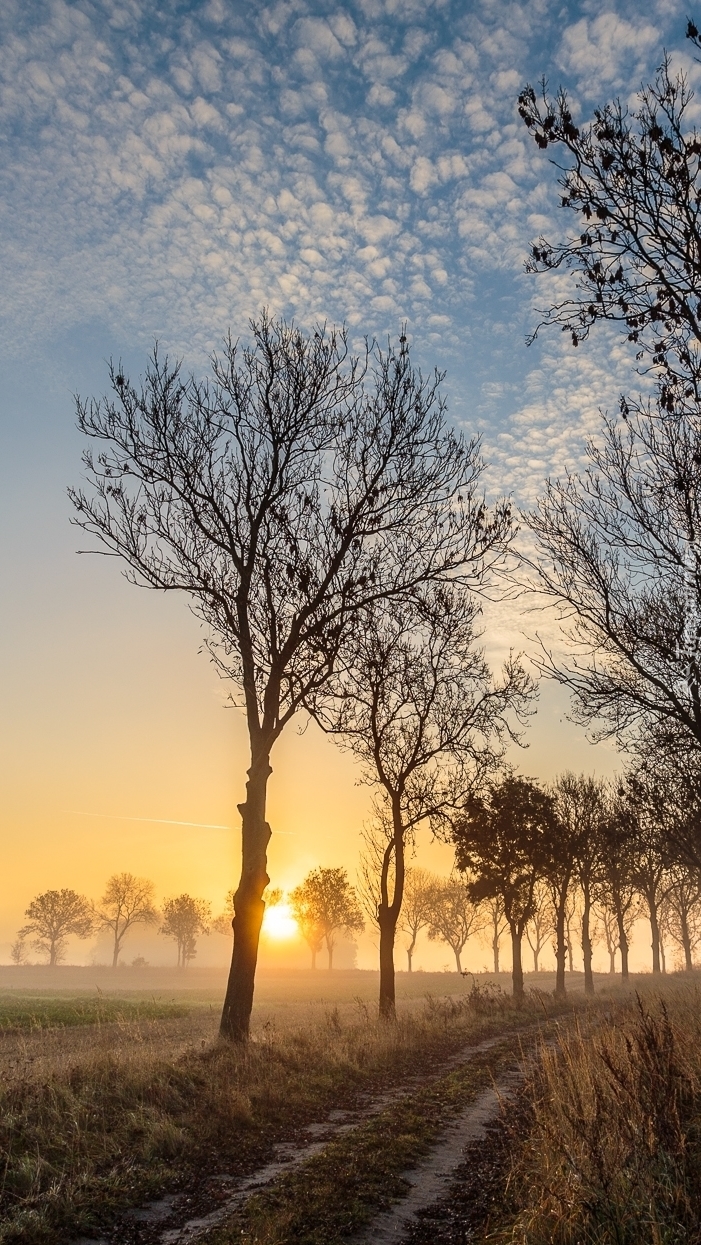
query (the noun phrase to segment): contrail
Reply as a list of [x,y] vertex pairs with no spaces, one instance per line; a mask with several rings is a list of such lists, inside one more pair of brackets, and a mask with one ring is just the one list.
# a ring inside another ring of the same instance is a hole
[[[153,824],[165,824],[197,828],[207,828],[229,830],[233,830],[233,826],[208,823],[197,823],[189,821],[181,821],[177,820],[127,816],[123,815],[88,812],[77,810],[66,810],[67,815],[71,815],[98,818],[123,820]],[[297,832],[290,832],[276,831],[276,835],[296,836]]]

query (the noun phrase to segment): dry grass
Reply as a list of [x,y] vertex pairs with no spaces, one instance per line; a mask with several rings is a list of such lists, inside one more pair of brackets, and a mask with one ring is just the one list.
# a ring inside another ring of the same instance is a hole
[[701,989],[692,983],[672,979],[658,991],[649,986],[633,1000],[616,1005],[608,1021],[591,1032],[581,1029],[563,1035],[555,1047],[545,1048],[533,1089],[534,1126],[515,1175],[517,1197],[523,1208],[513,1226],[489,1239],[521,1245],[684,1245],[701,1243]]
[[[394,1025],[378,1025],[361,999],[348,1019],[334,1005],[315,1026],[282,1028],[266,1023],[246,1049],[223,1047],[214,1042],[217,1014],[200,1008],[185,1019],[130,1022],[4,1036],[5,1057],[0,1064],[0,1242],[4,1245],[42,1245],[108,1224],[118,1209],[189,1181],[197,1170],[246,1171],[268,1157],[276,1140],[289,1138],[332,1106],[351,1105],[359,1092],[394,1084],[428,1067],[437,1072],[441,1058],[469,1039],[524,1023],[524,1015],[498,998],[490,999],[482,993],[469,999],[434,999],[418,1012],[413,1008]],[[542,1015],[542,1004],[531,1004]]]

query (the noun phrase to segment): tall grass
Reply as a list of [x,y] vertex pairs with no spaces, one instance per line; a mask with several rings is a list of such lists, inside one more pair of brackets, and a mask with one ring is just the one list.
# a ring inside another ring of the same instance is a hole
[[401,1081],[407,1074],[430,1068],[438,1074],[442,1057],[464,1041],[524,1022],[522,1014],[477,991],[472,999],[431,1001],[421,1014],[402,1017],[395,1025],[378,1025],[360,1007],[356,1022],[344,1024],[335,1008],[317,1026],[290,1031],[267,1028],[243,1050],[203,1039],[177,1056],[164,1055],[159,1033],[168,1029],[156,1020],[147,1041],[144,1026],[123,1026],[119,1048],[104,1048],[96,1030],[94,1048],[82,1041],[74,1059],[65,1058],[38,1077],[28,1061],[0,1080],[0,1244],[47,1245],[108,1224],[118,1209],[189,1181],[196,1171],[246,1171],[268,1156],[275,1141],[290,1136],[331,1106],[351,1105],[358,1092]]
[[532,1245],[683,1245],[701,1243],[701,993],[697,987],[672,986],[659,995],[648,993],[616,1009],[608,1022],[591,1033],[579,1028],[544,1051],[533,1084],[533,1128],[514,1177],[523,1210],[510,1230],[496,1234],[499,1240]]

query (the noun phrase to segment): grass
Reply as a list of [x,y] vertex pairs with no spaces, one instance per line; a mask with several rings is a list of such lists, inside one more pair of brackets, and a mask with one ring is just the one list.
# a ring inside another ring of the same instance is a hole
[[701,991],[698,986],[673,979],[658,992],[649,988],[635,999],[618,1005],[595,1034],[578,1031],[564,1035],[553,1049],[544,1048],[538,1073],[532,1084],[533,1129],[519,1156],[512,1181],[519,1209],[514,1222],[487,1238],[508,1245],[678,1245],[697,1245],[701,1240]]
[[110,997],[101,994],[94,997],[81,996],[74,998],[37,996],[31,997],[11,995],[0,996],[0,1031],[17,1031],[172,1018],[186,1016],[189,1010],[187,1003],[152,999],[134,1000]]
[[[361,1093],[402,1083],[408,1075],[440,1068],[440,1059],[466,1042],[496,1031],[510,1031],[534,1018],[479,990],[470,997],[428,1001],[421,1012],[406,1013],[395,1025],[377,1025],[361,1003],[352,1022],[342,1020],[334,1007],[315,1026],[280,1031],[270,1026],[243,1050],[213,1043],[213,1022],[180,1053],[164,1054],[173,1025],[190,1023],[157,1020],[120,1025],[120,1045],[102,1043],[100,1026],[82,1030],[85,1040],[37,1076],[33,1056],[0,1080],[0,1242],[4,1245],[45,1245],[109,1225],[119,1210],[192,1181],[197,1172],[245,1172],[271,1157],[276,1141],[294,1139],[305,1126],[333,1107],[354,1105]],[[389,1126],[395,1139],[394,1176],[429,1141],[451,1101],[463,1101],[472,1086],[448,1077],[435,1099],[401,1109],[383,1124],[378,1120],[358,1134],[362,1154],[374,1153],[376,1178],[365,1202],[351,1180],[343,1204],[372,1206],[384,1179],[380,1163],[387,1148],[380,1129]],[[330,1202],[338,1163],[332,1151],[331,1168],[318,1167],[318,1206]],[[31,1050],[52,1037],[50,1031],[33,1034]]]

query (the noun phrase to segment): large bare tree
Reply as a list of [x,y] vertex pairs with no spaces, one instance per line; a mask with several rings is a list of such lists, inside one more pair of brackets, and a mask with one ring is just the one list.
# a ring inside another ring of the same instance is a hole
[[137,924],[154,925],[158,923],[159,916],[154,903],[155,888],[153,883],[148,879],[138,877],[128,872],[111,875],[107,882],[104,893],[95,912],[95,918],[98,929],[111,933],[113,950],[112,968],[117,969],[124,939],[129,930]]
[[63,957],[68,936],[72,934],[85,939],[95,930],[95,920],[88,899],[72,890],[64,888],[60,890],[50,890],[35,897],[26,909],[25,916],[29,918],[27,924],[18,932],[18,947],[29,934],[34,935],[32,944],[35,949],[47,953],[50,967],[58,965]]
[[234,947],[221,1024],[222,1036],[239,1041],[248,1035],[267,874],[267,847],[272,832],[265,818],[272,745],[306,700],[321,688],[335,667],[338,651],[362,611],[379,599],[408,599],[420,586],[450,579],[491,560],[511,525],[507,505],[488,516],[475,488],[480,465],[477,445],[448,428],[437,374],[426,380],[411,365],[407,342],[353,356],[344,333],[319,327],[310,333],[264,314],[251,324],[250,346],[227,340],[223,356],[212,358],[212,379],[200,383],[155,353],[143,384],[135,387],[116,366],[111,368],[111,397],[78,404],[78,426],[95,447],[84,455],[90,488],[71,492],[78,521],[107,551],[125,561],[129,579],[160,591],[184,592],[209,629],[211,654],[235,687],[246,716],[251,750],[245,801],[238,806],[242,817],[242,868],[234,905]]
[[380,818],[385,834],[380,860],[377,917],[380,934],[380,1015],[390,1019],[395,1013],[394,945],[403,901],[407,850],[419,825],[428,824],[435,832],[446,828],[482,773],[491,770],[514,731],[509,725],[509,712],[525,713],[532,691],[531,681],[517,660],[507,660],[501,681],[493,680],[477,639],[476,623],[480,608],[474,595],[457,584],[427,591],[420,602],[407,606],[393,602],[369,611],[343,651],[343,664],[325,692],[310,705],[319,723],[360,761],[362,778],[379,793]]

